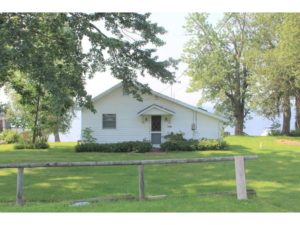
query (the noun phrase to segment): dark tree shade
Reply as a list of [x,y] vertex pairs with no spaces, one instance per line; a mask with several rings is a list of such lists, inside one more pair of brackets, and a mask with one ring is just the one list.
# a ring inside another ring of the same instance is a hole
[[[140,100],[140,93],[149,91],[149,86],[139,83],[136,76],[148,74],[159,79],[163,82],[174,82],[174,74],[167,69],[171,66],[175,67],[176,62],[171,59],[160,62],[155,54],[155,48],[165,44],[158,36],[166,32],[163,28],[149,21],[150,14],[124,13],[10,13],[1,13],[0,18],[0,33],[1,37],[0,48],[1,63],[0,67],[1,85],[8,81],[13,82],[13,72],[18,70],[29,75],[30,79],[37,81],[48,90],[53,93],[57,93],[62,87],[67,86],[70,90],[68,94],[77,99],[80,105],[93,109],[90,97],[84,89],[86,79],[93,76],[95,72],[109,69],[113,76],[123,81],[125,89]],[[82,50],[82,43],[85,38],[89,41],[91,48],[87,51]],[[22,94],[20,88],[15,87],[18,93]]]

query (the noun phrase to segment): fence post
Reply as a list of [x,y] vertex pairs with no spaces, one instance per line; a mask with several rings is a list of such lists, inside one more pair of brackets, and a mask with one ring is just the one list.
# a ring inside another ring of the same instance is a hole
[[138,166],[139,180],[139,200],[143,200],[145,199],[144,186],[144,165],[140,165]]
[[16,200],[16,204],[19,205],[23,205],[24,201],[23,203],[23,174],[24,168],[18,168],[17,183],[17,187]]
[[235,167],[236,183],[237,199],[239,200],[243,200],[247,199],[246,181],[245,172],[244,161],[244,157],[242,156],[236,156],[234,157],[235,163]]

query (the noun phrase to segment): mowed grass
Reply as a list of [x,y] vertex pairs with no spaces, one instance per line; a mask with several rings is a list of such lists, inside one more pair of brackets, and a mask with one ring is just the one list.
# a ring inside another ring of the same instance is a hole
[[59,212],[73,211],[96,212],[271,212],[300,212],[300,146],[282,144],[277,142],[278,139],[300,140],[300,138],[274,137],[227,137],[226,140],[230,145],[227,150],[221,151],[179,152],[157,153],[74,153],[74,143],[67,143],[51,144],[51,148],[47,150],[14,150],[12,145],[0,145],[0,163],[36,162],[89,161],[186,158],[243,155],[258,155],[259,159],[246,162],[246,168],[247,188],[255,189],[257,196],[245,201],[238,201],[235,196],[226,195],[222,196],[209,195],[213,192],[235,192],[234,162],[205,163],[193,164],[163,165],[145,165],[145,189],[146,195],[167,195],[165,199],[140,201],[134,200],[105,201],[78,207],[70,206],[73,200],[85,199],[103,196],[122,195],[128,194],[138,196],[138,185],[137,166],[91,167],[57,168],[36,168],[24,170],[24,196],[27,203],[23,206],[15,206],[16,184],[17,169],[0,169],[0,212],[8,211]]

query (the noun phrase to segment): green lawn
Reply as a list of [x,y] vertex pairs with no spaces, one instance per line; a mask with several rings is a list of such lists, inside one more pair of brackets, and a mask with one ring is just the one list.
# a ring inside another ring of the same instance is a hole
[[77,207],[70,207],[70,203],[74,200],[103,196],[129,194],[138,196],[137,166],[95,167],[60,168],[46,168],[24,169],[24,195],[27,202],[25,206],[21,207],[15,206],[16,184],[16,175],[17,169],[0,169],[0,211],[81,211],[102,212],[106,211],[123,212],[222,212],[279,212],[283,211],[300,212],[300,146],[287,145],[278,143],[276,139],[285,139],[300,140],[300,138],[274,137],[227,137],[226,140],[230,145],[229,149],[225,151],[183,152],[165,153],[148,153],[144,154],[132,153],[75,153],[73,149],[74,143],[68,143],[52,144],[49,150],[14,150],[12,145],[0,145],[0,163],[60,161],[95,161],[149,159],[206,157],[257,154],[260,159],[246,162],[247,180],[247,188],[255,189],[257,196],[245,201],[238,201],[235,196],[227,196],[201,195],[205,193],[223,191],[235,191],[234,162],[168,165],[145,165],[145,187],[146,195],[167,195],[166,199],[141,201],[135,200],[110,201],[94,203],[90,205]]

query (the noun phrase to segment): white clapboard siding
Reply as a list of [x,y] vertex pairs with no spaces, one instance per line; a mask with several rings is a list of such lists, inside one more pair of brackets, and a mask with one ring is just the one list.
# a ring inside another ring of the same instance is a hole
[[[147,121],[142,120],[141,116],[138,116],[138,112],[151,105],[155,104],[171,110],[176,113],[169,120],[162,116],[162,135],[165,135],[170,132],[183,132],[186,138],[219,138],[222,124],[220,120],[202,114],[191,109],[158,96],[150,95],[144,95],[141,103],[129,95],[123,95],[122,87],[119,87],[98,99],[95,100],[94,105],[97,112],[95,114],[86,109],[82,109],[82,130],[88,127],[93,130],[93,135],[99,143],[110,143],[126,141],[145,140],[151,140],[151,121],[148,117]],[[116,129],[102,129],[102,114],[107,114],[116,114]],[[191,125],[195,122],[197,130],[193,131]]]

